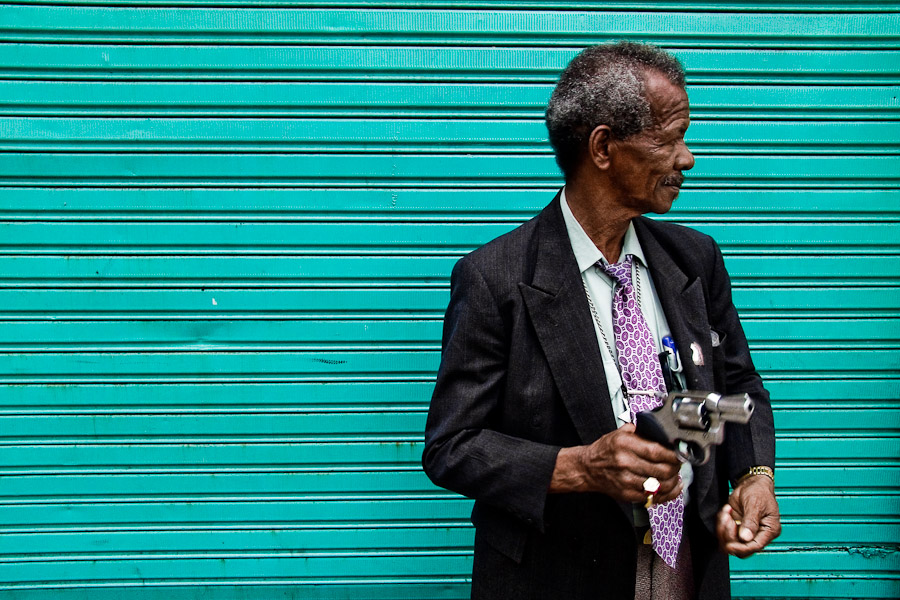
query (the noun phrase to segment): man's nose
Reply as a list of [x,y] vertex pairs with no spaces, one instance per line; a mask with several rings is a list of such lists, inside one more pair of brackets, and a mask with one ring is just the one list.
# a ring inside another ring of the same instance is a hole
[[694,156],[686,144],[682,139],[678,153],[675,166],[677,170],[685,171],[692,169],[695,163]]

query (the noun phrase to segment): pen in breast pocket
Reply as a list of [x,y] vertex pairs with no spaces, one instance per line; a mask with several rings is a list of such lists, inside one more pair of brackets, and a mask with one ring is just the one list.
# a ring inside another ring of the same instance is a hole
[[670,368],[676,372],[680,372],[680,364],[676,345],[673,338],[667,335],[662,338],[662,344],[667,355]]

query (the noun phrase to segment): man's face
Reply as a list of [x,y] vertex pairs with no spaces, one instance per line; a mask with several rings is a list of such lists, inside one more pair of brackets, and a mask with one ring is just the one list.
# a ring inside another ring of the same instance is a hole
[[645,87],[654,122],[649,128],[624,140],[613,140],[610,145],[610,180],[619,193],[618,202],[624,207],[634,210],[637,215],[651,212],[660,214],[668,212],[678,194],[683,180],[682,171],[692,169],[695,159],[683,140],[690,121],[688,98],[686,92],[659,74],[651,72],[647,76]]

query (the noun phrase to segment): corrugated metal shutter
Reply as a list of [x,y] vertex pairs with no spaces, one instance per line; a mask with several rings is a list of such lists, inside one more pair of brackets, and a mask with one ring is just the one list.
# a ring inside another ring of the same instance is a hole
[[780,489],[786,530],[769,553],[735,564],[735,594],[746,597],[900,597],[900,420],[898,220],[900,216],[900,6],[884,2],[603,2],[370,2],[197,1],[76,3],[20,0],[0,7],[0,592],[4,598],[466,598],[470,558],[469,502],[432,487],[418,467],[424,416],[439,355],[440,322],[454,259],[533,215],[561,183],[545,138],[542,110],[556,76],[578,47],[618,37],[654,41],[674,50],[688,68],[694,123],[689,135],[698,163],[671,218],[714,234],[724,247],[747,331],[776,400]]

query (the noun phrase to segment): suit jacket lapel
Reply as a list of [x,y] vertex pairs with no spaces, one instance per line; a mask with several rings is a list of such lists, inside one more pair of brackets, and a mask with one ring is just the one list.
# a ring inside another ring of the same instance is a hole
[[532,281],[519,283],[520,290],[539,341],[550,367],[557,388],[583,443],[588,444],[616,428],[604,371],[591,315],[557,196],[539,217],[534,275]]
[[[648,263],[649,270],[673,338],[679,351],[683,368],[683,373],[688,389],[713,391],[714,379],[712,368],[712,349],[707,310],[701,282],[698,278],[690,280],[678,266],[654,234],[648,223],[653,224],[647,218],[634,219],[635,230]],[[714,474],[712,463],[694,468],[696,499],[701,502],[710,488]],[[693,359],[692,344],[699,348],[703,364],[697,364]]]
[[[710,390],[714,384],[710,361],[712,352],[709,321],[701,281],[697,278],[690,280],[678,266],[647,225],[648,219],[634,219],[635,230],[646,258],[655,288],[684,365],[684,375],[689,389]],[[691,347],[694,343],[701,349],[702,364],[696,364],[692,357]]]

